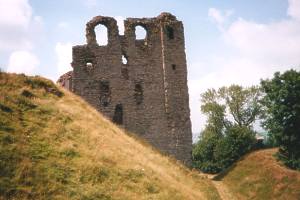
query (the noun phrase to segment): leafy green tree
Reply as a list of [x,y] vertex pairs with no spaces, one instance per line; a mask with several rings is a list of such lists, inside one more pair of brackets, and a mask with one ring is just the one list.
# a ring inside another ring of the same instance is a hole
[[214,151],[214,159],[218,161],[218,166],[220,169],[224,169],[228,167],[234,162],[240,158],[241,156],[250,151],[255,144],[256,140],[255,139],[255,132],[251,129],[249,127],[243,126],[234,125],[232,126],[226,130],[226,136],[222,139],[219,140]]
[[253,86],[248,88],[243,88],[242,86],[236,85],[232,85],[229,87],[223,87],[219,89],[219,94],[222,99],[224,99],[229,110],[229,114],[233,117],[234,120],[240,127],[244,126],[248,127],[251,126],[256,119],[258,117],[261,110],[261,105],[259,100],[261,99],[261,90],[257,87]]
[[265,119],[263,123],[264,128],[268,130],[271,135],[276,141],[280,148],[279,150],[278,157],[288,166],[294,169],[300,169],[300,72],[294,70],[290,70],[281,74],[278,72],[275,73],[273,78],[264,80],[261,81],[261,85],[265,93],[265,95],[262,102],[265,107],[266,112],[264,117]]
[[255,134],[252,129],[252,125],[258,116],[261,109],[259,102],[261,97],[260,89],[256,87],[243,88],[242,86],[234,85],[228,87],[223,87],[218,90],[210,89],[201,95],[202,104],[201,109],[202,112],[207,115],[207,122],[204,129],[201,133],[200,139],[193,149],[193,155],[194,167],[206,172],[216,173],[227,167],[252,148],[255,140]]
[[225,127],[226,121],[225,116],[226,106],[219,103],[220,99],[220,96],[216,90],[212,89],[208,89],[207,92],[206,92],[201,95],[202,99],[201,111],[205,114],[207,115],[208,119],[207,118],[207,123],[205,128],[205,132],[210,132],[211,134],[215,134],[219,136],[222,136],[224,127]]
[[198,142],[193,148],[192,154],[193,158],[193,167],[203,171],[205,172],[216,173],[221,170],[216,159],[214,159],[214,152],[216,148],[217,143],[218,145],[219,138],[216,134],[208,132],[203,132],[200,139],[201,142]]

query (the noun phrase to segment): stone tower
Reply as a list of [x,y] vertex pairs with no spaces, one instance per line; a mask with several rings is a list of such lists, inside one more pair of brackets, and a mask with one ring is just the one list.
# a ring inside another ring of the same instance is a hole
[[[164,153],[171,155],[189,165],[191,161],[192,139],[187,81],[187,71],[185,51],[183,23],[168,13],[163,13],[155,18],[129,18],[124,21],[125,29],[124,35],[119,35],[117,23],[114,18],[101,16],[94,17],[86,26],[86,34],[87,44],[73,47],[73,73],[69,73],[61,77],[59,82],[72,91],[83,98],[112,121],[143,138]],[[98,45],[94,28],[100,24],[107,26],[108,43],[105,47]],[[136,40],[135,30],[136,26],[142,26],[147,32],[144,40]],[[122,63],[122,57],[126,59],[127,63]]]

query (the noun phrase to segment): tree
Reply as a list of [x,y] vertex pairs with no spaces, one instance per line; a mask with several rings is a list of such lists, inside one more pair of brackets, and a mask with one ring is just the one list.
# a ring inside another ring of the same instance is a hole
[[248,127],[253,124],[253,123],[256,119],[258,117],[259,113],[261,110],[260,97],[261,99],[261,92],[259,88],[254,86],[248,88],[244,88],[241,86],[236,85],[232,85],[229,87],[223,87],[219,89],[219,94],[225,101],[229,109],[229,112],[232,116],[234,120],[240,127],[244,126]]
[[205,128],[206,132],[214,133],[215,134],[219,136],[222,136],[222,132],[226,122],[225,117],[226,106],[219,103],[220,99],[220,97],[216,90],[212,89],[208,89],[207,92],[206,92],[201,95],[202,99],[201,111],[208,116],[207,123]]
[[206,133],[202,133],[200,140],[197,144],[193,146],[192,156],[193,158],[193,167],[203,171],[205,172],[216,173],[220,171],[221,170],[219,166],[217,161],[214,156],[214,152],[216,148],[217,143],[218,145],[219,137],[216,135],[211,133],[205,132]]
[[218,161],[218,165],[220,169],[224,169],[228,167],[237,160],[243,155],[250,151],[254,146],[256,141],[255,138],[255,133],[250,127],[234,125],[227,129],[226,130],[225,137],[219,140],[214,151],[214,159]]
[[294,169],[300,169],[300,73],[294,70],[290,70],[281,74],[278,72],[275,73],[273,78],[264,80],[261,81],[261,85],[265,94],[262,103],[265,107],[266,112],[264,118],[263,125],[275,139],[280,148],[279,149],[278,157],[288,166]]
[[233,85],[229,87],[223,87],[218,90],[210,89],[201,95],[201,99],[202,103],[201,107],[201,111],[208,116],[207,122],[204,129],[201,133],[200,139],[193,149],[193,155],[194,167],[206,172],[216,173],[229,166],[241,156],[251,149],[254,144],[255,138],[255,133],[252,128],[252,125],[258,116],[261,109],[259,102],[261,97],[260,89],[256,87],[243,88],[243,86]]

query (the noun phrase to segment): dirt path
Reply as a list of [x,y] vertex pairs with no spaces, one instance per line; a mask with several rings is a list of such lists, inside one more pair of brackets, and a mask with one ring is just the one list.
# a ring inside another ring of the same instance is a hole
[[236,200],[236,199],[228,189],[226,185],[221,181],[218,181],[212,180],[212,182],[218,191],[219,194],[222,200]]

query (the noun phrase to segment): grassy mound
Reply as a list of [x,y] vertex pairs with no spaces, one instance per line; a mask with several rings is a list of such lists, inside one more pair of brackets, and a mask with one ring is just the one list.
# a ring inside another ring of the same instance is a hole
[[111,123],[78,97],[56,86],[50,81],[40,77],[29,77],[22,75],[0,73],[0,199],[57,199],[61,200],[68,199],[76,200],[105,199],[176,199],[219,199],[217,192],[210,181],[197,173],[189,170],[170,158],[163,156],[148,145],[131,136]]
[[259,200],[264,199],[269,199],[296,200],[300,199],[300,172],[288,169],[279,163],[273,156],[278,149],[269,149],[267,150],[262,150],[251,153],[231,167],[227,173],[222,179],[224,183],[238,199],[255,199]]

